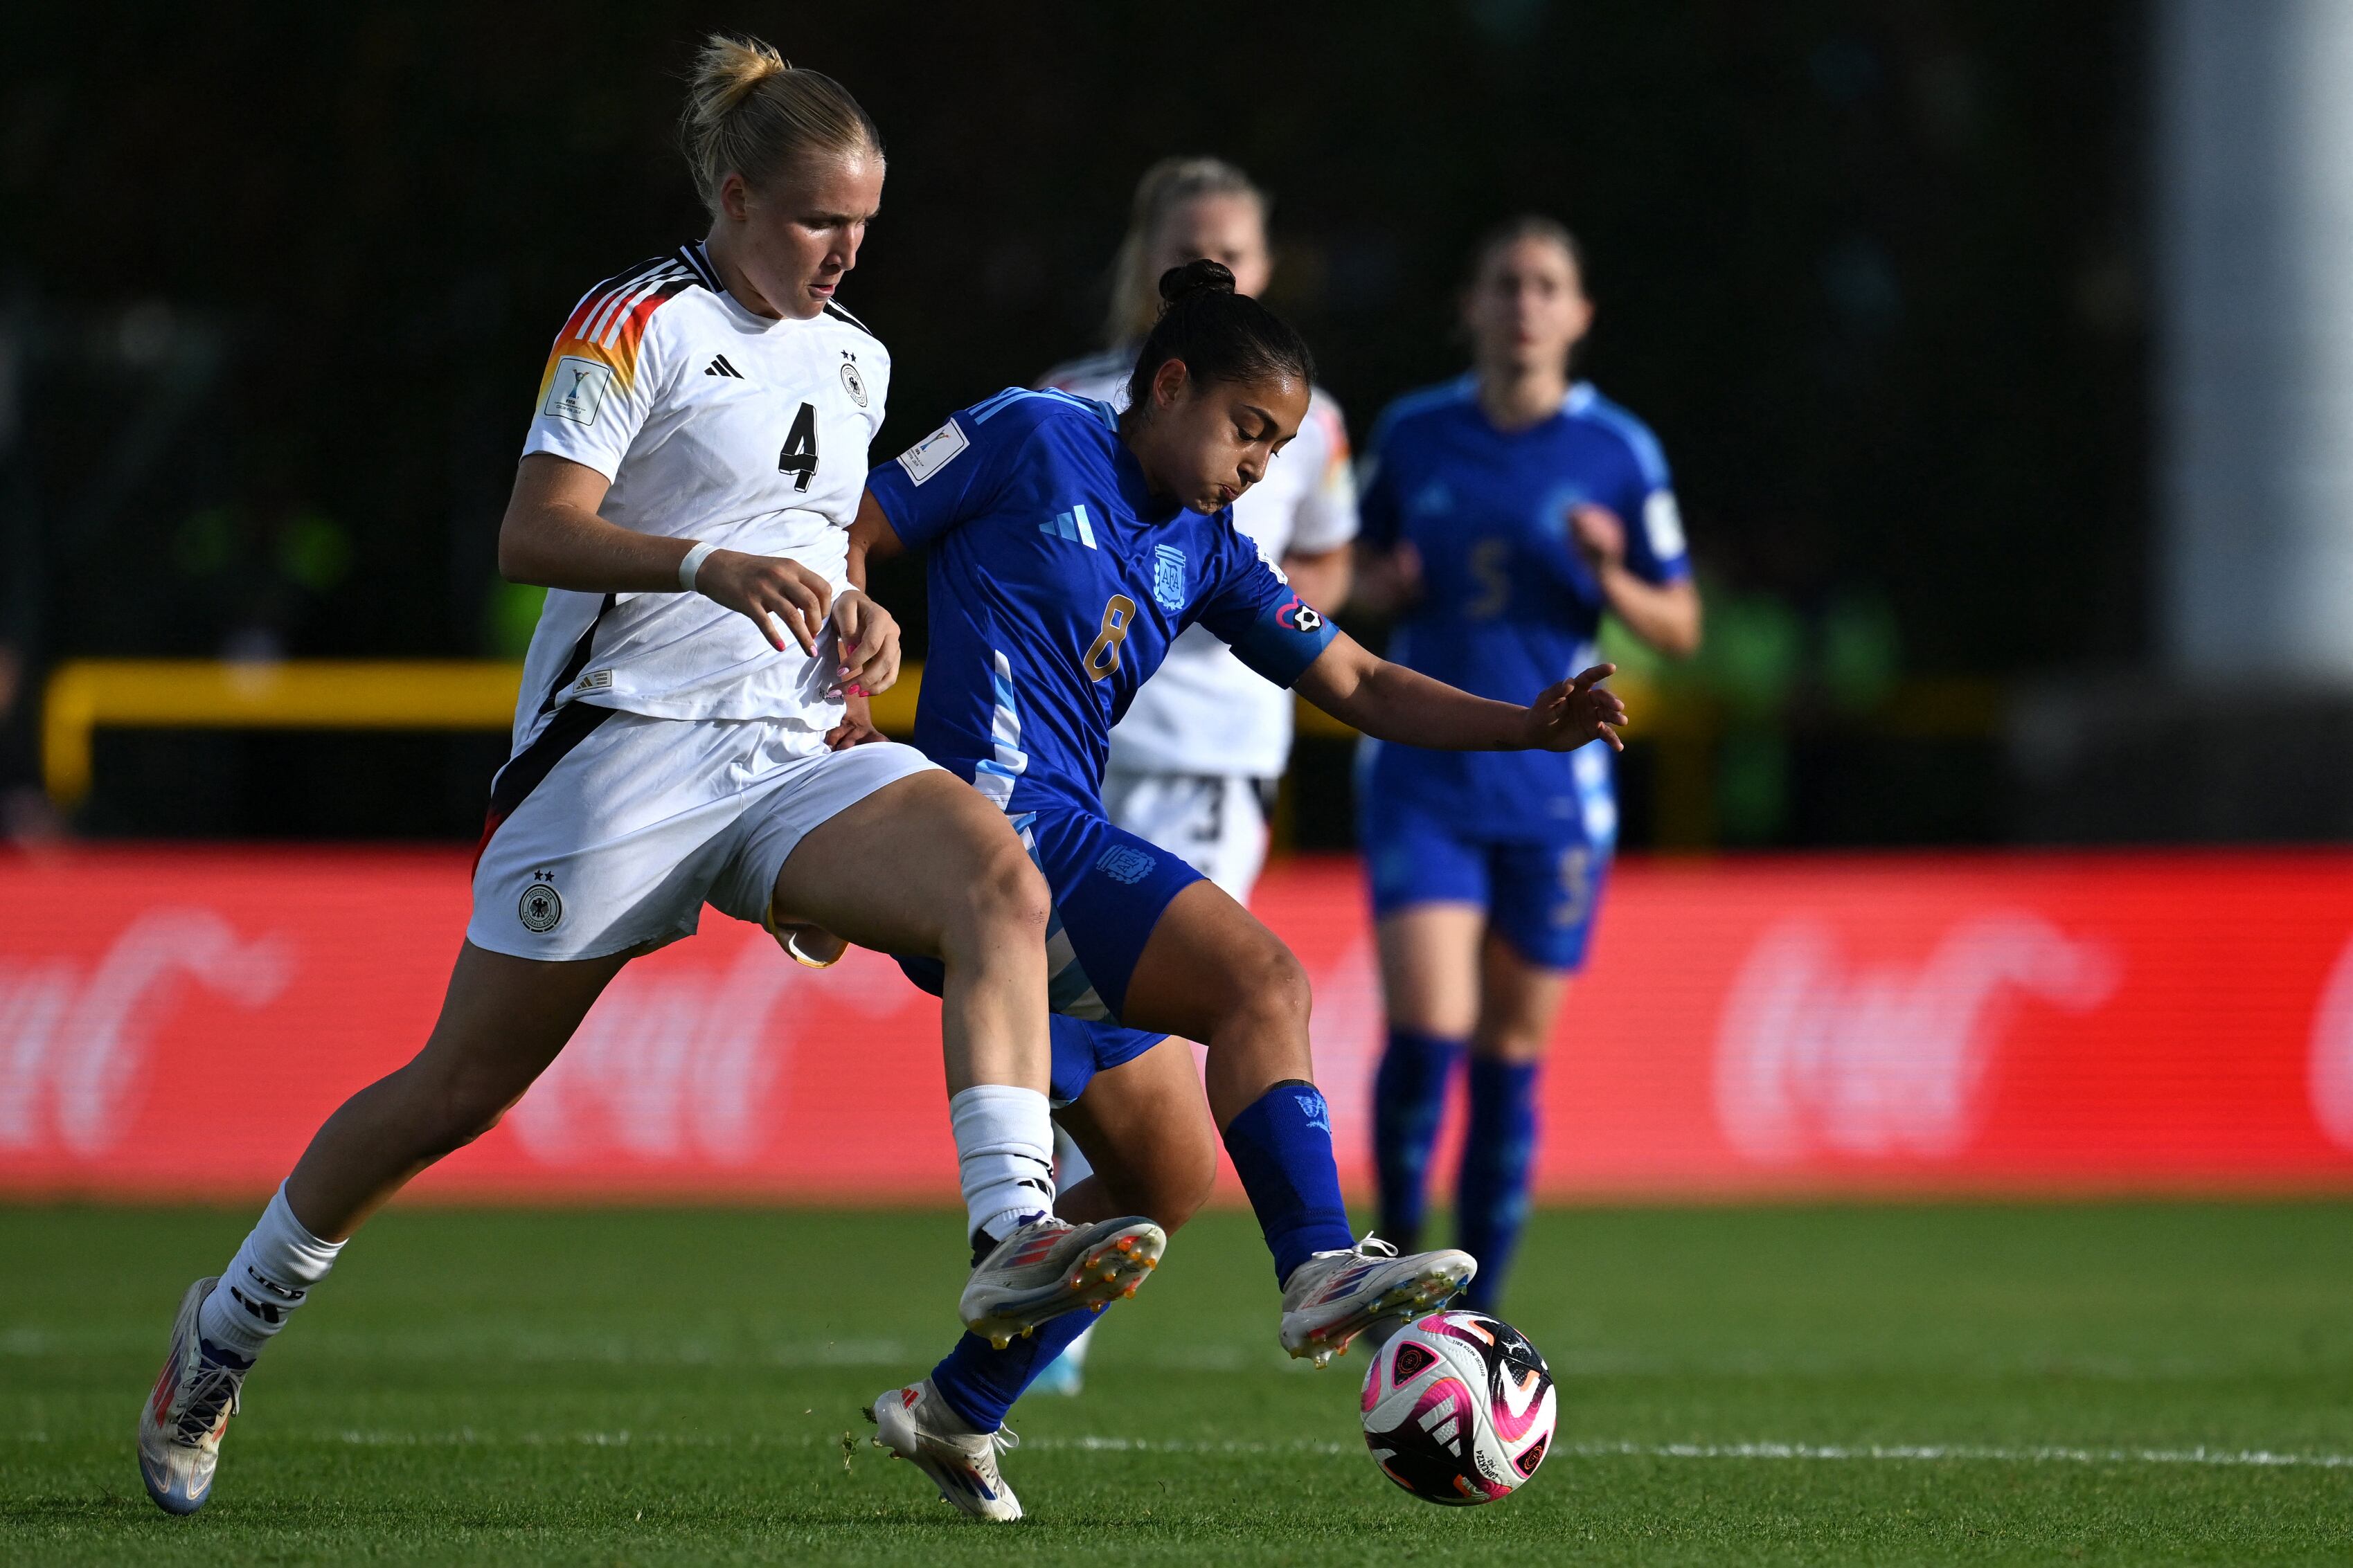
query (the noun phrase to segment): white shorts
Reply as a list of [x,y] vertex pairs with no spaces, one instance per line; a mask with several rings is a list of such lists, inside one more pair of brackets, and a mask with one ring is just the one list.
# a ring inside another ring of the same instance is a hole
[[581,960],[657,947],[695,932],[703,903],[736,918],[765,925],[779,870],[804,836],[837,814],[901,778],[934,767],[912,747],[883,742],[830,752],[812,731],[765,721],[667,719],[572,704],[503,769],[493,785],[492,825],[475,869],[469,942],[495,952],[545,961]]
[[1175,854],[1244,905],[1265,862],[1269,834],[1258,779],[1246,774],[1202,774],[1114,770],[1106,774],[1102,794],[1105,812],[1114,825]]

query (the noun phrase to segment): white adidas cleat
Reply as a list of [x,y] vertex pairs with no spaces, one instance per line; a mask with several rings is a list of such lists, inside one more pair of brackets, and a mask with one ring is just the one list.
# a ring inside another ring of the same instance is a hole
[[174,1328],[170,1351],[140,1419],[137,1443],[141,1477],[152,1500],[167,1511],[180,1516],[194,1513],[207,1501],[216,1472],[220,1441],[230,1417],[238,1412],[242,1379],[249,1369],[218,1362],[205,1354],[198,1329],[198,1310],[217,1282],[215,1277],[192,1283],[183,1297]]
[[1165,1232],[1155,1223],[1135,1216],[1076,1226],[1049,1215],[1022,1225],[1000,1242],[976,1266],[958,1304],[964,1325],[1000,1349],[1048,1321],[1082,1308],[1098,1310],[1113,1300],[1132,1295],[1156,1267],[1167,1243]]
[[896,1458],[913,1461],[935,1483],[943,1498],[969,1516],[995,1522],[1023,1518],[1020,1504],[998,1470],[997,1454],[1018,1447],[1018,1436],[1005,1427],[992,1433],[965,1432],[928,1381],[884,1393],[865,1413],[879,1430],[871,1441]]
[[1469,1254],[1451,1248],[1400,1257],[1393,1246],[1370,1235],[1350,1250],[1316,1253],[1295,1268],[1284,1288],[1280,1342],[1292,1357],[1312,1359],[1319,1368],[1345,1352],[1351,1341],[1384,1319],[1398,1315],[1409,1321],[1438,1308],[1466,1286],[1476,1274],[1477,1263]]

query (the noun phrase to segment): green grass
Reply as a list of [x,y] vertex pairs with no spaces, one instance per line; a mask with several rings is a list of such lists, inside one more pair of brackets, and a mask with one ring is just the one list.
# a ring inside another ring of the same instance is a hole
[[[2299,1205],[1607,1210],[1546,1213],[1534,1225],[1510,1314],[1550,1356],[1563,1388],[1561,1442],[1534,1482],[1501,1505],[1451,1511],[1416,1503],[1377,1474],[1356,1433],[1356,1356],[1318,1373],[1287,1364],[1275,1347],[1271,1275],[1246,1216],[1213,1215],[1182,1235],[1153,1286],[1106,1320],[1087,1394],[1016,1409],[1026,1445],[1008,1463],[1031,1519],[997,1530],[965,1523],[911,1469],[866,1447],[860,1404],[924,1368],[949,1342],[957,1222],[946,1215],[735,1211],[394,1211],[373,1225],[253,1378],[211,1508],[189,1521],[161,1516],[140,1490],[128,1439],[182,1286],[226,1259],[247,1216],[212,1211],[0,1210],[0,1562],[277,1562],[1119,1563],[2343,1562],[2353,1550],[2353,1206]],[[2336,1463],[2211,1463],[2253,1452]]]

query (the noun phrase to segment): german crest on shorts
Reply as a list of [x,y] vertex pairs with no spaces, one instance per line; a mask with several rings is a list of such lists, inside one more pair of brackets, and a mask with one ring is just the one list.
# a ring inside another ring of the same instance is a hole
[[563,908],[560,897],[553,886],[543,881],[536,881],[524,890],[519,901],[518,913],[522,925],[535,933],[543,933],[554,928],[562,919]]

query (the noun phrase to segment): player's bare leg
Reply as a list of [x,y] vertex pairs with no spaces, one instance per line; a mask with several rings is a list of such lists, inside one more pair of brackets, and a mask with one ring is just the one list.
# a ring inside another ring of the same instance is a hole
[[1471,1045],[1473,1057],[1519,1064],[1541,1062],[1549,1053],[1554,1027],[1572,983],[1567,972],[1531,963],[1500,937],[1489,934],[1481,944],[1479,1010]]
[[1058,1213],[1082,1223],[1132,1214],[1146,1215],[1173,1234],[1207,1203],[1216,1179],[1216,1134],[1190,1044],[1172,1036],[1129,1061],[1097,1072],[1078,1099],[1057,1115],[1092,1167],[1092,1174],[1059,1194]]
[[[1056,1113],[1083,1176],[1063,1170],[1056,1213],[1075,1223],[1092,1223],[1129,1214],[1148,1216],[1172,1235],[1208,1200],[1215,1183],[1217,1141],[1191,1044],[1170,1036],[1127,1062],[1098,1071],[1077,1100]],[[1092,1327],[1071,1342],[1034,1380],[1027,1392],[1075,1396],[1083,1387],[1083,1367],[1092,1338]]]
[[836,815],[804,837],[785,862],[776,885],[775,911],[778,921],[811,924],[857,945],[882,952],[936,953],[945,966],[942,1047],[951,1094],[979,1083],[1010,1084],[1045,1093],[1050,1075],[1044,939],[1051,894],[1007,819],[966,784],[943,771],[901,778]]
[[976,1265],[959,1305],[965,1327],[998,1343],[1055,1317],[1128,1294],[1156,1266],[1166,1241],[1161,1227],[1133,1215],[1077,1226],[1055,1216],[1048,1090],[1050,1076],[1044,935],[1051,905],[1050,889],[1007,819],[965,783],[942,771],[902,777],[814,828],[788,855],[776,886],[771,916],[780,924],[812,924],[856,944],[881,951],[936,955],[942,962],[944,1053]]
[[1211,883],[1186,887],[1162,913],[1128,983],[1123,1020],[1128,1026],[1178,1034],[1208,1045],[1207,1089],[1211,1110],[1263,1230],[1284,1290],[1282,1341],[1290,1353],[1324,1363],[1384,1319],[1430,1310],[1457,1292],[1477,1271],[1470,1256],[1451,1250],[1401,1257],[1377,1239],[1355,1240],[1339,1192],[1328,1110],[1312,1079],[1308,981],[1295,956],[1253,916]]
[[1213,1115],[1221,1130],[1281,1081],[1313,1082],[1307,1023],[1312,1001],[1306,973],[1291,951],[1248,910],[1210,882],[1201,880],[1181,890],[1160,916],[1128,982],[1122,1022],[1133,1028],[1165,1031],[1206,1044],[1205,1086]]
[[495,953],[463,944],[438,1018],[424,1048],[405,1067],[361,1090],[327,1120],[222,1277],[196,1281],[183,1297],[167,1359],[140,1420],[137,1445],[142,1480],[154,1501],[173,1513],[192,1513],[208,1500],[225,1426],[239,1407],[243,1380],[259,1352],[331,1267],[343,1239],[417,1173],[493,1126],[560,1050],[627,956],[553,963]]
[[1468,1039],[1477,1023],[1481,1009],[1480,957],[1486,929],[1486,912],[1481,905],[1465,901],[1435,900],[1409,905],[1380,920],[1376,931],[1385,1007],[1390,1026],[1457,1041]]
[[342,1241],[425,1168],[489,1131],[556,1057],[628,955],[554,963],[493,952],[469,942],[462,945],[438,1017],[423,1049],[408,1064],[355,1093],[322,1124],[285,1184],[288,1202],[303,1226],[323,1241]]

